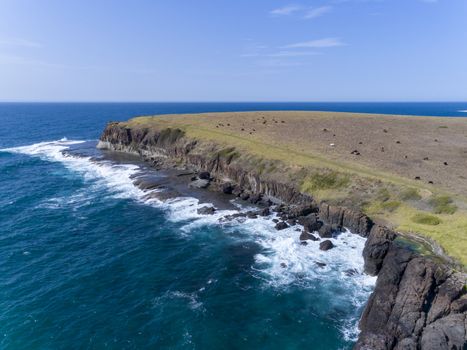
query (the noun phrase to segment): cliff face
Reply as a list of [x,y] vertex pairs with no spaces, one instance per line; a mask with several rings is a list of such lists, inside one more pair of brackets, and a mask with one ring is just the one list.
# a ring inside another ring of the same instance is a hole
[[311,196],[302,193],[292,184],[285,179],[279,179],[271,174],[258,174],[246,163],[238,159],[238,154],[235,150],[190,139],[180,129],[148,129],[136,127],[130,128],[120,123],[110,123],[103,132],[98,148],[138,154],[155,164],[173,164],[211,173],[219,183],[232,183],[245,192],[255,195],[259,194],[267,197],[273,202],[279,202],[297,206],[309,206],[317,209],[319,218],[325,223],[346,227],[355,233],[368,238],[363,252],[366,272],[371,275],[378,275],[376,287],[367,304],[360,321],[361,334],[355,348],[360,349],[384,350],[397,349],[467,349],[467,311],[466,276],[461,273],[455,273],[448,264],[431,256],[422,256],[400,242],[396,233],[385,227],[375,224],[365,215],[357,211],[315,202]]

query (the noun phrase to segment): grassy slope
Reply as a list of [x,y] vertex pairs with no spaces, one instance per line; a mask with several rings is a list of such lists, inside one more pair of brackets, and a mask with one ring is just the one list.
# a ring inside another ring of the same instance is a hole
[[[242,155],[249,154],[255,156],[259,167],[276,162],[285,165],[287,175],[305,192],[309,192],[320,200],[360,208],[377,221],[389,223],[401,232],[416,233],[434,239],[450,255],[467,266],[467,211],[462,203],[467,203],[466,199],[459,195],[434,188],[417,181],[349,161],[334,161],[314,152],[304,152],[293,144],[282,144],[279,140],[259,139],[216,129],[213,123],[207,123],[194,117],[175,118],[168,117],[142,117],[133,119],[128,122],[129,126],[165,128],[170,127],[178,127],[185,131],[188,137],[211,142],[228,147],[235,147]],[[440,213],[435,204],[440,196],[454,198],[456,202],[461,204],[454,214]],[[265,170],[260,167],[259,172]]]

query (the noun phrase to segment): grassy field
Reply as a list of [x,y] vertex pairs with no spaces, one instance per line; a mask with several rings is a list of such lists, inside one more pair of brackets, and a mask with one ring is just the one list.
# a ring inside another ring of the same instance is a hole
[[[127,123],[128,127],[181,128],[187,137],[218,145],[254,171],[265,176],[276,176],[294,183],[304,192],[331,203],[361,209],[375,220],[390,225],[401,232],[418,234],[435,240],[450,256],[467,266],[467,196],[464,187],[455,185],[467,174],[467,162],[462,163],[453,155],[465,156],[459,151],[463,146],[452,145],[453,138],[467,143],[467,123],[449,118],[414,118],[419,124],[407,126],[408,117],[391,117],[381,116],[367,124],[369,116],[358,116],[340,113],[319,113],[309,114],[259,112],[255,113],[231,113],[196,115],[182,115],[134,118]],[[440,174],[432,168],[433,164],[428,164],[426,169],[420,166],[428,163],[424,143],[433,138],[442,145],[429,154],[429,159],[438,157],[440,161],[439,169],[447,172]],[[396,142],[380,140],[387,135],[386,130],[397,130],[396,126],[401,128],[399,134],[392,132]],[[384,130],[374,144],[365,135]],[[355,149],[362,153],[363,157],[355,157],[348,151]],[[457,164],[454,170],[441,165],[441,160],[449,164]],[[446,131],[456,129],[455,136],[446,134],[446,142],[442,137]],[[400,157],[401,150],[396,147],[403,141],[405,158]],[[436,179],[430,182],[417,179],[412,174],[421,174],[421,178]],[[340,130],[349,132],[349,128],[355,128],[348,136]],[[403,159],[416,159],[411,162],[403,163]],[[416,128],[417,132],[410,133],[410,127]],[[360,121],[365,127],[359,128]],[[405,137],[404,132],[408,132],[409,136]],[[383,147],[385,152],[379,153]]]

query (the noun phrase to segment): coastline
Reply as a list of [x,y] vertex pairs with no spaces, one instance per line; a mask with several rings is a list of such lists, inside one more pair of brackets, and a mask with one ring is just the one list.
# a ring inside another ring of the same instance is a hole
[[[335,230],[349,228],[352,232],[368,238],[364,249],[365,269],[368,274],[379,276],[375,291],[368,302],[360,323],[361,334],[356,349],[386,349],[403,348],[443,349],[453,344],[460,344],[465,336],[465,328],[462,335],[451,332],[456,328],[460,332],[458,322],[466,316],[465,274],[456,271],[450,262],[431,254],[426,255],[415,252],[412,248],[399,243],[398,234],[393,230],[373,221],[360,211],[316,201],[312,196],[303,193],[293,185],[279,181],[272,176],[250,172],[249,164],[235,164],[236,150],[211,143],[207,144],[186,136],[184,130],[168,128],[164,125],[158,128],[130,127],[124,123],[110,123],[102,135],[98,148],[139,155],[154,167],[188,169],[198,174],[198,181],[201,172],[209,172],[209,188],[226,193],[226,183],[230,186],[229,192],[240,196],[245,193],[261,202],[265,202],[276,208],[280,204],[285,204],[284,220],[299,220],[313,214],[325,225],[329,225]],[[445,335],[445,341],[437,347],[429,347],[430,340]],[[313,226],[308,233],[314,234]]]

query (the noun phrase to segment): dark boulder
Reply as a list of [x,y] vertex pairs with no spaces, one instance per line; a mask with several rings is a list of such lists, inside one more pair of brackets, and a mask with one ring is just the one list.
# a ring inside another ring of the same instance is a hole
[[270,215],[270,210],[267,206],[267,208],[264,208],[259,211],[259,215],[265,217]]
[[326,240],[320,243],[320,250],[326,251],[331,249],[335,247],[333,243],[329,240]]
[[234,189],[234,186],[230,183],[225,183],[223,184],[222,184],[221,188],[223,193],[226,194],[232,194]]
[[253,204],[256,204],[261,201],[261,194],[254,194],[249,197],[249,201]]
[[201,179],[206,180],[210,180],[211,178],[211,176],[209,172],[205,171],[204,172],[200,172],[198,175],[198,178]]
[[216,209],[213,207],[209,206],[206,206],[199,208],[197,211],[198,214],[203,215],[211,215],[215,213]]
[[280,222],[278,222],[275,226],[275,227],[277,230],[281,230],[285,229],[289,227],[286,222],[282,221]]
[[324,224],[318,231],[318,233],[321,238],[332,238],[332,226],[328,224]]
[[309,240],[315,241],[319,240],[318,238],[313,235],[309,233],[304,230],[299,237],[300,241],[304,241]]
[[247,217],[251,219],[255,219],[259,217],[258,216],[257,213],[252,211],[248,211],[247,213]]
[[301,225],[305,227],[303,228],[309,232],[313,232],[319,230],[322,225],[322,222],[318,220],[318,218],[316,214],[313,213],[306,216],[300,216],[297,220],[297,222]]

